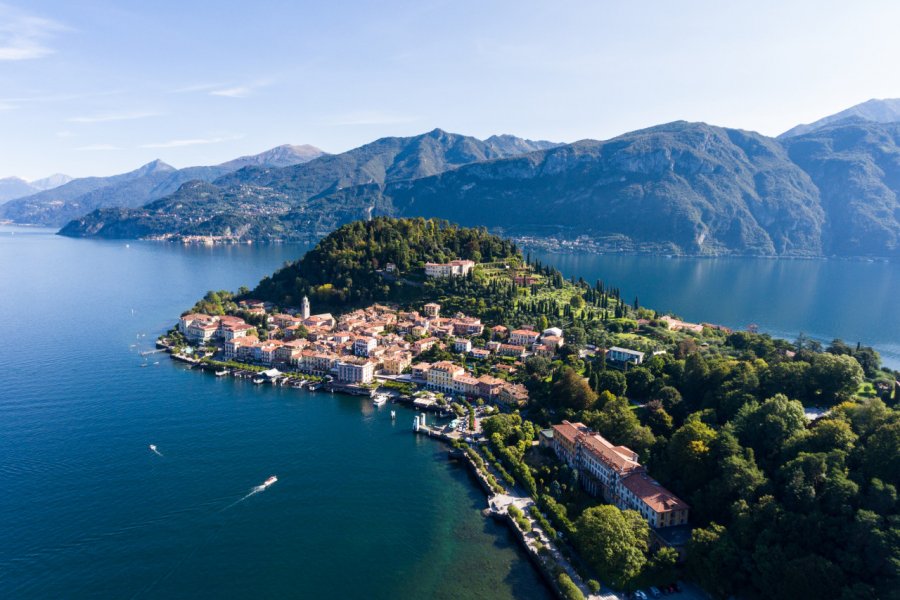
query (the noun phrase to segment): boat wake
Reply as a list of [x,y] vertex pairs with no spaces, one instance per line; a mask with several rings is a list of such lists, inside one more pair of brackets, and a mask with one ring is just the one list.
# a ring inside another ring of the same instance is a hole
[[262,484],[254,487],[243,497],[235,501],[224,508],[219,512],[223,512],[239,504],[254,495],[264,491],[277,481],[277,477],[271,476]]

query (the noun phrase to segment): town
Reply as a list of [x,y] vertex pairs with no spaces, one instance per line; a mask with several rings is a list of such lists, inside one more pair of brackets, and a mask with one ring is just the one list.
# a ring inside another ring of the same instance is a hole
[[[416,409],[445,409],[445,399],[453,400],[469,407],[471,419],[456,418],[451,425],[427,425],[424,414],[415,417],[415,431],[446,440],[459,449],[471,444],[480,448],[472,454],[459,453],[485,482],[491,508],[499,518],[508,519],[512,528],[523,528],[512,517],[518,509],[538,508],[528,495],[517,499],[497,481],[503,467],[488,465],[480,456],[490,456],[491,441],[482,431],[482,424],[498,411],[509,413],[528,409],[530,395],[524,383],[525,361],[532,357],[555,360],[566,343],[562,328],[554,327],[490,325],[459,311],[445,316],[439,303],[431,301],[404,310],[395,304],[377,303],[336,316],[330,313],[314,313],[309,297],[303,297],[298,308],[278,308],[271,302],[249,299],[238,300],[234,314],[214,315],[192,312],[181,316],[177,328],[162,340],[176,355],[205,361],[236,373],[244,369],[256,369],[260,380],[297,380],[302,376],[332,391],[380,397],[376,390],[387,389],[395,398],[417,396],[413,403]],[[563,420],[540,432],[533,446],[545,448],[560,464],[579,472],[579,484],[586,494],[621,508],[636,511],[647,523],[655,547],[672,547],[682,556],[690,536],[689,505],[656,481],[639,462],[637,453],[625,446],[612,443],[582,423]],[[644,363],[646,353],[615,345],[605,349],[592,348],[590,353],[614,368],[624,369]],[[428,279],[441,279],[472,276],[475,261],[453,260],[446,263],[425,263],[423,271]],[[550,548],[555,544],[536,520],[518,532],[540,539]],[[664,316],[669,329],[695,332],[703,327]],[[535,285],[536,279],[527,273],[511,275],[521,285]],[[573,570],[570,579],[590,597],[591,590]],[[397,269],[389,262],[385,269],[389,274]],[[569,564],[560,555],[555,564]],[[472,405],[488,408],[472,411]]]

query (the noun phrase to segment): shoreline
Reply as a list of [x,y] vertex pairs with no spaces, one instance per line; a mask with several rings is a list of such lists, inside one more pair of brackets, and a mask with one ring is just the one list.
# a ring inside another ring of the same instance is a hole
[[[485,495],[487,506],[482,512],[482,516],[505,524],[534,568],[536,569],[550,592],[561,600],[565,600],[565,596],[559,587],[554,573],[528,541],[527,534],[521,530],[505,509],[498,507],[497,495],[469,455],[450,446],[447,450],[447,460],[461,460],[466,466],[468,473],[477,480],[478,486]],[[173,348],[158,339],[155,346],[165,351],[172,360],[190,365],[188,369],[195,369],[218,376],[217,366],[173,352]],[[447,446],[458,440],[431,428],[427,427],[422,429],[411,429],[413,435],[423,435]],[[439,412],[436,406],[415,407],[413,397],[392,396],[392,401],[411,409],[417,414],[424,411]],[[613,593],[605,595],[591,594],[579,576],[575,582],[586,598],[620,598]],[[336,386],[326,391],[353,396],[367,395],[373,396],[378,388],[369,389],[366,393],[355,393],[342,386]],[[270,381],[270,385],[303,389],[303,386],[276,384]],[[233,369],[228,369],[228,376],[235,378],[246,378],[236,374]],[[559,551],[554,548],[551,552],[560,557]],[[306,391],[311,394],[316,392],[307,387]]]

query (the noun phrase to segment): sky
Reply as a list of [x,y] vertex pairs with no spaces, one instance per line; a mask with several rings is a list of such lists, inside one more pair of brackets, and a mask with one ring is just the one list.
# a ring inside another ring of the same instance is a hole
[[764,1],[501,1],[305,2],[158,1],[154,2],[0,0],[0,177],[18,175],[29,180],[60,172],[75,176],[123,173],[158,158],[178,167],[217,163],[286,143],[315,145],[329,152],[341,152],[381,137],[414,135],[436,128],[483,138],[502,133],[561,142],[609,138],[625,132],[681,119],[775,134],[872,98],[900,97],[900,72],[893,63],[900,54],[900,2]]

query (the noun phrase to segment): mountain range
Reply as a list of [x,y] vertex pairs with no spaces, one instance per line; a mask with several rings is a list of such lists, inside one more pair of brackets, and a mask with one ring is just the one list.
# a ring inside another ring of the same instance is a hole
[[150,201],[172,194],[182,185],[190,181],[211,181],[229,173],[246,167],[269,168],[281,168],[311,160],[324,155],[323,151],[308,145],[297,146],[282,145],[259,154],[240,157],[215,166],[200,166],[177,169],[159,160],[153,161],[131,172],[108,177],[89,177],[74,179],[69,178],[57,187],[18,197],[0,206],[0,218],[20,223],[50,226],[60,226],[97,208],[116,207],[139,207]]
[[855,256],[900,257],[900,123],[892,119],[900,101],[870,101],[774,138],[747,131],[679,121],[632,132],[605,141],[585,140],[569,144],[527,141],[513,136],[496,136],[483,140],[436,130],[418,136],[384,138],[349,151],[286,167],[248,166],[213,179],[187,182],[171,194],[137,208],[100,209],[72,221],[61,230],[62,235],[162,239],[210,236],[229,241],[315,240],[344,223],[375,215],[440,217],[465,225],[479,225],[513,236],[588,240],[600,250],[704,255]]
[[62,174],[56,174],[30,182],[18,177],[9,177],[0,179],[0,204],[4,203],[8,201],[58,187],[72,180],[72,177]]

